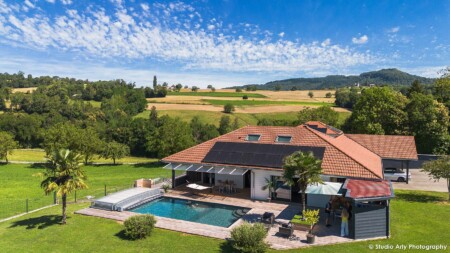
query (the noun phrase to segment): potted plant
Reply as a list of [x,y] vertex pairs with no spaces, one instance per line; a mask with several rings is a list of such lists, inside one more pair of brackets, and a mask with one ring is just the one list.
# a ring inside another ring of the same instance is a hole
[[276,192],[272,191],[274,190],[276,186],[276,182],[275,181],[268,178],[265,178],[265,181],[266,183],[261,189],[265,191],[266,190],[268,189],[269,191],[269,195],[270,199],[275,199],[276,197]]
[[166,183],[165,182],[162,186],[162,187],[164,191],[164,193],[167,193],[170,188],[170,185]]
[[315,236],[313,233],[313,229],[318,222],[319,220],[319,209],[315,210],[306,210],[304,213],[304,220],[309,224],[310,228],[310,229],[307,235],[307,242],[312,244],[315,240]]

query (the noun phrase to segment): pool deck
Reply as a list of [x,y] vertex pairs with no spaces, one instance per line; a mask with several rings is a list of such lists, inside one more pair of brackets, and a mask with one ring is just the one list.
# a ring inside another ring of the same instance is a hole
[[[250,211],[228,228],[221,227],[180,220],[162,217],[157,217],[156,227],[186,233],[222,239],[230,238],[230,232],[233,227],[238,226],[245,221],[253,223],[265,212],[271,212],[275,214],[276,220],[276,224],[269,229],[266,240],[273,249],[291,249],[312,246],[306,242],[306,236],[307,232],[301,231],[295,231],[296,238],[292,240],[283,237],[278,234],[278,229],[281,223],[287,223],[300,209],[300,205],[296,203],[286,203],[282,202],[278,203],[238,198],[209,195],[193,195],[187,192],[172,191],[164,195],[167,197],[173,197],[191,200],[251,208]],[[325,227],[325,216],[322,214],[319,223],[315,228],[316,240],[313,245],[321,245],[360,241],[340,236],[340,219],[334,221],[331,227]],[[74,213],[85,215],[111,219],[119,221],[123,221],[132,216],[140,214],[127,211],[121,212],[111,211],[89,208],[85,208]]]

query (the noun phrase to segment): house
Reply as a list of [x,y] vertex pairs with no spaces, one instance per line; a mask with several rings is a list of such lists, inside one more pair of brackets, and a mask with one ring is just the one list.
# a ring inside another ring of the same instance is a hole
[[[247,126],[169,156],[162,159],[172,171],[173,179],[173,188],[188,182],[199,182],[213,186],[219,186],[224,182],[232,182],[235,188],[241,191],[249,191],[248,198],[259,200],[268,200],[270,191],[262,189],[268,179],[276,182],[277,199],[289,201],[298,201],[300,197],[298,186],[288,186],[282,178],[283,170],[283,158],[297,151],[312,152],[315,157],[322,160],[322,180],[329,182],[338,182],[343,184],[340,193],[351,202],[354,208],[355,218],[350,224],[352,228],[354,238],[362,238],[382,236],[389,236],[389,201],[394,195],[390,182],[384,180],[383,167],[383,159],[396,159],[407,163],[411,160],[417,160],[417,152],[413,136],[359,135],[345,134],[340,130],[320,122],[311,121],[295,127],[265,126]],[[314,203],[315,206],[324,207],[330,196],[308,194],[306,199],[307,203]],[[375,217],[373,223],[369,222],[358,223],[358,218],[365,219],[369,217]],[[175,177],[175,170],[182,170],[186,172],[183,177]],[[372,233],[373,224],[385,224],[378,230]]]

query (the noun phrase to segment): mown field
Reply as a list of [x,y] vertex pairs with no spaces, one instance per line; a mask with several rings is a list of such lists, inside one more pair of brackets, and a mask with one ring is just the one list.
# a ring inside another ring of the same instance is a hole
[[[29,199],[30,209],[52,204],[52,196],[46,196],[40,186],[41,178],[35,175],[44,171],[44,165],[34,164],[1,164],[0,169],[0,219],[24,212],[25,204],[25,200]],[[82,190],[77,192],[77,197],[81,198],[89,195],[97,197],[104,195],[105,184],[108,192],[112,192],[131,187],[136,179],[145,178],[171,178],[171,171],[162,168],[163,164],[155,163],[128,165],[95,165],[83,166],[88,178],[87,183],[90,189]],[[68,199],[74,201],[74,193]]]
[[246,95],[250,98],[266,98],[266,96],[258,93],[235,92],[222,92],[202,91],[195,92],[187,91],[183,91],[181,92],[172,92],[168,93],[168,96],[198,96],[219,97],[242,97]]
[[[177,117],[181,119],[186,122],[190,122],[193,117],[197,116],[204,123],[213,124],[219,127],[220,118],[224,115],[231,117],[232,123],[237,117],[239,126],[253,125],[257,125],[258,120],[267,119],[280,120],[295,121],[297,118],[298,112],[272,113],[258,113],[254,114],[248,113],[240,113],[226,114],[222,112],[218,111],[211,111],[189,110],[178,111],[174,110],[162,110],[158,111],[159,115],[167,115],[173,117]],[[344,121],[350,116],[351,112],[339,112],[339,124],[343,124]],[[145,111],[136,116],[137,117],[148,118],[150,113],[149,111]]]
[[[61,210],[59,206],[54,207],[31,214],[6,222],[0,223],[0,247],[3,252],[142,252],[152,251],[173,253],[180,252],[233,252],[231,247],[226,241],[160,229],[155,229],[150,237],[142,240],[130,241],[124,236],[123,225],[115,221],[99,218],[76,215],[72,212],[89,206],[86,204],[70,204],[68,210],[69,214],[67,224],[63,226],[58,224]],[[369,245],[400,245],[419,244],[426,245],[441,244],[448,245],[450,224],[450,203],[445,201],[446,193],[425,192],[417,191],[396,191],[396,197],[391,203],[391,238],[384,240],[376,240],[321,246],[316,246],[293,250],[281,251],[270,250],[269,252],[309,252],[313,253],[320,252],[330,253],[349,252],[375,252]],[[388,252],[423,252],[419,251],[398,250],[393,249]],[[448,248],[445,252],[450,252]]]
[[253,106],[274,105],[293,105],[314,106],[333,106],[333,104],[332,103],[320,102],[310,101],[312,102],[302,101],[284,101],[262,100],[253,100],[249,99],[245,100],[221,100],[205,99],[201,101],[203,101],[207,102],[209,104],[223,106],[227,104],[231,104],[235,106]]
[[[45,151],[41,149],[14,149],[12,155],[7,156],[10,161],[29,162],[41,162],[46,161],[45,156]],[[129,156],[121,159],[116,160],[116,163],[147,163],[154,162],[157,160],[152,158],[140,157]],[[113,163],[112,159],[107,159],[96,157],[91,162],[98,163]]]

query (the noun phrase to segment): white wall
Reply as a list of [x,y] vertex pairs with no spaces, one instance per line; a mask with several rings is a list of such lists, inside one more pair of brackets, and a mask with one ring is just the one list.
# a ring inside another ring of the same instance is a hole
[[325,207],[331,196],[331,195],[310,194],[307,194],[307,206],[323,208],[325,208]]
[[268,189],[264,191],[264,190],[260,189],[265,185],[266,185],[266,181],[265,178],[271,178],[271,176],[280,176],[282,175],[282,171],[270,171],[266,170],[252,169],[251,173],[251,184],[252,188],[251,193],[251,198],[254,199],[261,200],[265,200],[269,197],[269,193]]

